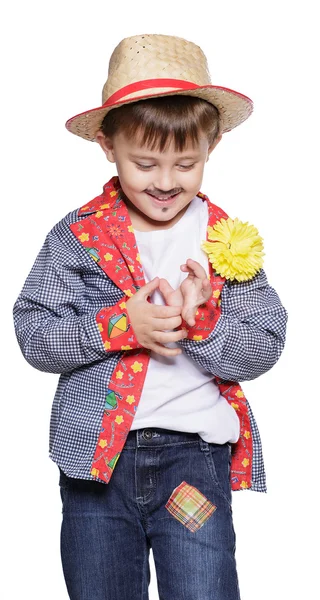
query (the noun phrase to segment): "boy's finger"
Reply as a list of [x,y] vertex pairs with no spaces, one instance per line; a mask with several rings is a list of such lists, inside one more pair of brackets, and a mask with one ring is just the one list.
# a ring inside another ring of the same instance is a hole
[[176,306],[162,305],[152,304],[151,307],[151,316],[155,318],[165,319],[168,318],[177,316],[181,314],[181,306]]
[[150,328],[153,329],[154,336],[156,332],[170,331],[180,326],[182,322],[181,315],[173,315],[175,316],[165,318],[161,318],[153,317],[150,321]]
[[143,299],[147,299],[147,297],[151,295],[159,286],[159,277],[155,277],[154,279],[149,282],[144,286],[137,291],[135,295],[141,295]]
[[195,307],[184,307],[181,314],[182,318],[186,321],[189,326],[191,326],[195,325],[195,314],[197,309],[193,308]]
[[193,316],[188,316],[190,317],[186,317],[185,320],[190,327],[191,327],[195,325],[195,320]]
[[202,283],[202,287],[205,292],[209,292],[210,290],[212,291],[211,283],[206,277]]
[[192,272],[197,278],[204,278],[206,277],[206,273],[204,269],[201,264],[197,262],[192,259],[187,259],[186,263],[180,266],[181,270],[186,271]]
[[187,262],[187,266],[192,269],[197,278],[201,279],[207,277],[207,275],[204,268],[203,267],[199,262],[195,261],[192,259],[188,259]]
[[174,291],[175,291],[166,279],[162,278],[161,278],[159,282],[159,288],[161,292],[170,293]]

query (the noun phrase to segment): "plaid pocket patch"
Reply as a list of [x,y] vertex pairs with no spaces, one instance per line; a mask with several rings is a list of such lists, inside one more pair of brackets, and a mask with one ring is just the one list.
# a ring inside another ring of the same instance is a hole
[[217,507],[210,502],[197,488],[184,481],[174,489],[167,502],[165,508],[179,521],[191,531],[194,532],[201,528],[207,520],[213,513]]

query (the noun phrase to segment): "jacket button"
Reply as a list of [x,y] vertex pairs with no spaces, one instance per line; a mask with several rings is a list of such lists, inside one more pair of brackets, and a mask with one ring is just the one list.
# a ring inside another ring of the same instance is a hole
[[144,429],[143,435],[144,439],[149,440],[151,437],[152,439],[152,431],[147,429],[145,431]]

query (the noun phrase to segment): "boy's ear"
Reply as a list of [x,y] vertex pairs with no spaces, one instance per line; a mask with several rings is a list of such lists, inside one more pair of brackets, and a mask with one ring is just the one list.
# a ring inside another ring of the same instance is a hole
[[105,136],[102,132],[103,131],[98,131],[95,137],[96,142],[100,145],[106,156],[109,161],[113,163],[115,162],[114,149],[112,139]]
[[209,157],[214,148],[216,147],[222,138],[222,134],[223,136],[222,132],[215,140],[211,146],[210,145],[208,149],[207,162],[209,159]]

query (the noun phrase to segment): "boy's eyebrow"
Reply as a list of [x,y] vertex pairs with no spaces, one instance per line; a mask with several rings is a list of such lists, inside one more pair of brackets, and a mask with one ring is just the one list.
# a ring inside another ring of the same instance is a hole
[[[141,159],[152,160],[156,160],[156,158],[155,157],[129,153],[128,156],[132,159]],[[197,154],[193,156],[179,156],[178,155],[177,160],[193,160],[199,158],[199,155]]]

